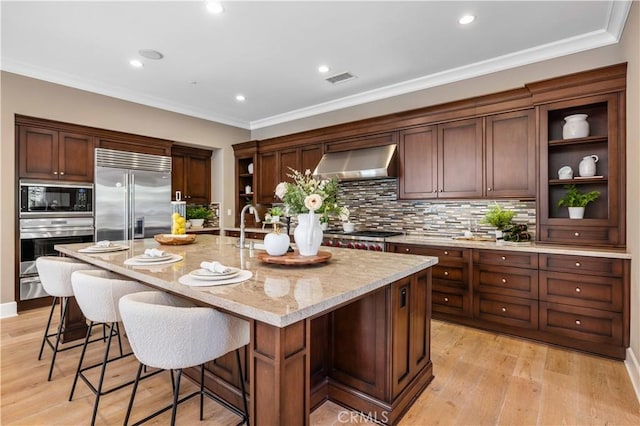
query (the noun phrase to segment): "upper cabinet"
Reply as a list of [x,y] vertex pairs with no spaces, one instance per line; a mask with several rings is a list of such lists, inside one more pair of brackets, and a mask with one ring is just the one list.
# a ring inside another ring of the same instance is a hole
[[532,198],[536,197],[536,184],[537,180],[536,165],[535,117],[534,108],[526,110],[492,115],[485,117],[485,177],[484,196],[492,198],[505,198],[509,197]]
[[26,125],[17,125],[16,129],[19,164],[19,177],[24,178],[86,182],[92,182],[94,173],[94,137],[86,134],[68,132]]
[[399,199],[458,198],[479,197],[483,195],[482,174],[482,119],[470,119],[400,131],[399,156],[400,168]]
[[183,200],[190,204],[209,204],[211,191],[211,159],[212,151],[209,150],[173,145],[171,154],[172,160],[172,199],[175,200],[175,195],[176,191],[180,191]]
[[[577,244],[611,245],[616,246],[624,244],[624,164],[620,155],[621,124],[619,111],[624,105],[618,94],[605,94],[552,103],[540,106],[540,176],[539,219],[540,231],[539,240],[545,242]],[[569,219],[567,206],[558,207],[558,201],[566,194],[566,184],[575,185],[580,192],[598,191],[600,197],[586,206],[583,219]],[[586,114],[589,129],[587,134],[579,137],[571,137],[567,134],[563,135],[563,128],[566,122],[565,118],[577,114]],[[586,158],[596,160],[594,174],[581,171],[580,164]],[[559,176],[559,170],[564,167],[571,167],[572,176]]]
[[[235,161],[235,210],[236,214],[235,219],[235,227],[240,226],[240,219],[239,215],[242,208],[247,204],[255,204],[256,173],[257,147],[257,141],[251,141],[233,145]],[[247,222],[247,226],[251,227],[256,226],[254,215],[247,215],[245,219]]]

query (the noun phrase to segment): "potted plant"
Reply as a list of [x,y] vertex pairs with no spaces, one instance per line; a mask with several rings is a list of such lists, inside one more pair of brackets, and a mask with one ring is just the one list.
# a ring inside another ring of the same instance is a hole
[[558,207],[567,206],[569,211],[569,218],[574,219],[582,219],[584,216],[584,210],[587,204],[599,198],[600,192],[596,190],[585,193],[579,191],[575,185],[565,185],[564,188],[566,191],[565,195],[557,203]]
[[197,227],[202,227],[205,219],[209,219],[211,217],[212,213],[207,207],[203,206],[191,205],[186,206],[186,215],[187,219],[191,222],[192,226]]
[[489,209],[481,223],[489,224],[497,228],[496,234],[496,238],[499,239],[502,237],[502,231],[512,223],[512,220],[515,215],[515,212],[511,210],[506,210],[496,203]]
[[271,218],[271,222],[279,222],[281,216],[284,216],[284,211],[282,207],[278,206],[272,206],[267,212],[267,213]]

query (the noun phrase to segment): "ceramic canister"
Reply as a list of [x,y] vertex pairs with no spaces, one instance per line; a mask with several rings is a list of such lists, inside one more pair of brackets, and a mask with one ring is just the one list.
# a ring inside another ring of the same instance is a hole
[[565,122],[563,129],[563,138],[567,139],[585,137],[589,136],[589,124],[586,120],[588,116],[587,114],[574,114],[564,118]]

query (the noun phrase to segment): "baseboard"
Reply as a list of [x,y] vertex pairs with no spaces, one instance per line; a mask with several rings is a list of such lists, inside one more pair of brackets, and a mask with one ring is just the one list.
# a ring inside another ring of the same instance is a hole
[[634,389],[638,401],[640,401],[640,364],[637,357],[634,353],[631,348],[627,348],[627,354],[625,362],[626,367]]
[[17,304],[15,301],[11,302],[0,304],[0,318],[6,318],[10,317],[17,316]]

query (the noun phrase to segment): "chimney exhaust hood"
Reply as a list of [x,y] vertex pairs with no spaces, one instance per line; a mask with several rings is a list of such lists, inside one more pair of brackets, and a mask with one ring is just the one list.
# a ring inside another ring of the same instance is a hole
[[318,176],[324,179],[329,179],[335,177],[339,180],[359,180],[392,177],[396,177],[396,144],[387,145],[348,151],[335,152],[324,154],[312,175]]

